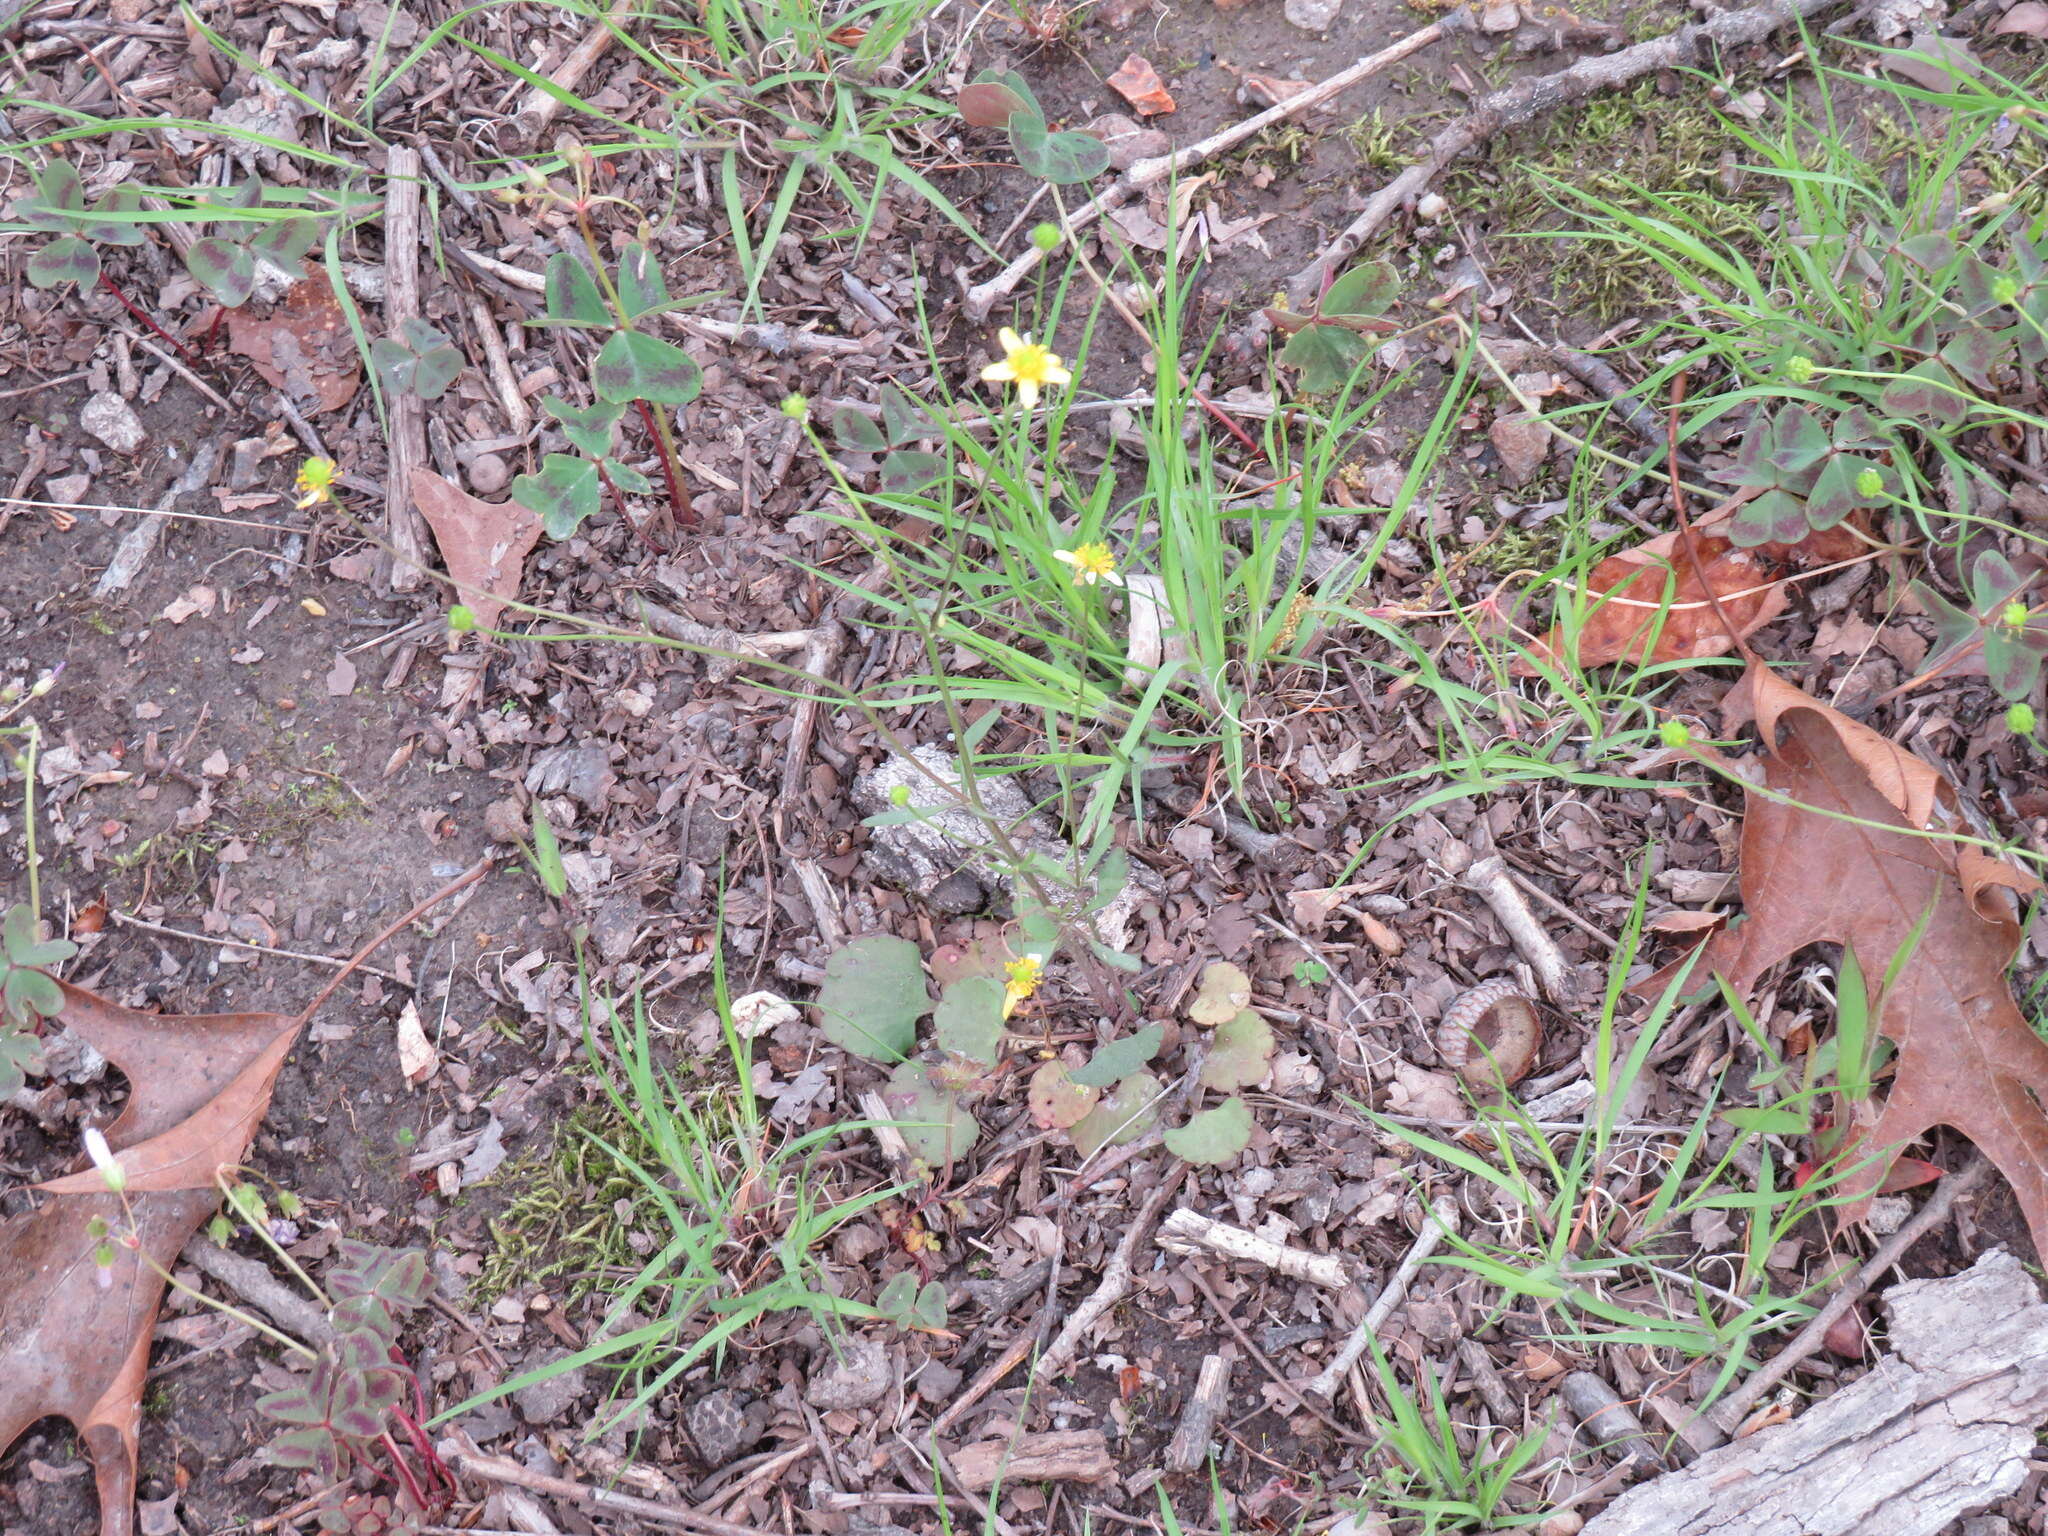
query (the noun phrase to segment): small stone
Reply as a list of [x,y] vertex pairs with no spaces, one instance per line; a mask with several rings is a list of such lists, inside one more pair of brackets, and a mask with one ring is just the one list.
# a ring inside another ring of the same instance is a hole
[[471,460],[467,468],[467,477],[471,491],[477,494],[490,494],[502,490],[510,483],[511,475],[508,464],[502,456],[494,453],[483,453]]
[[[586,1372],[579,1365],[520,1389],[513,1394],[514,1401],[528,1422],[535,1425],[551,1424],[560,1419],[583,1398],[586,1390]],[[540,1365],[569,1358],[567,1351],[553,1351]]]
[[1286,0],[1284,14],[1287,21],[1302,30],[1320,33],[1326,31],[1336,19],[1341,8],[1342,0]]
[[713,1390],[683,1409],[684,1422],[703,1462],[712,1469],[721,1468],[733,1461],[761,1437],[763,1416],[748,1413],[740,1393],[730,1389]]
[[627,894],[608,899],[598,909],[591,919],[591,936],[604,960],[615,964],[630,955],[641,934],[644,921],[644,911],[637,896]]
[[887,1351],[880,1341],[867,1338],[844,1340],[836,1354],[829,1348],[822,1353],[818,1367],[804,1389],[806,1401],[822,1410],[855,1410],[878,1401],[888,1389],[892,1375]]
[[83,501],[91,487],[91,477],[83,472],[50,478],[45,481],[45,492],[49,500],[61,503],[77,503]]
[[1550,449],[1551,441],[1548,429],[1527,412],[1498,417],[1489,428],[1489,438],[1499,458],[1502,481],[1510,488],[1519,488],[1533,478],[1540,469]]
[[148,439],[145,429],[133,410],[119,395],[104,390],[91,396],[80,411],[80,425],[116,452],[133,456]]
[[1416,210],[1418,218],[1427,223],[1433,223],[1442,219],[1448,210],[1448,201],[1440,195],[1432,192],[1424,195],[1417,201]]
[[929,1404],[942,1404],[948,1402],[957,1394],[964,1379],[962,1372],[935,1360],[927,1363],[919,1373],[916,1386],[919,1397]]
[[1511,0],[1497,0],[1497,3],[1489,4],[1482,11],[1478,22],[1483,32],[1495,34],[1510,32],[1516,29],[1520,23],[1519,7]]
[[516,845],[524,841],[528,833],[528,816],[518,799],[506,797],[490,802],[484,813],[484,829],[493,842]]

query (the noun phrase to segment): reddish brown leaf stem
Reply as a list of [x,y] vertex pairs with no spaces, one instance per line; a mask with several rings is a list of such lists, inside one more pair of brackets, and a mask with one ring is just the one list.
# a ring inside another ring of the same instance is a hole
[[403,914],[365,944],[329,982],[296,1018],[295,1027],[303,1027],[334,994],[352,973],[388,940],[426,912],[482,877],[493,867],[494,861],[486,856]]
[[646,400],[635,400],[634,404],[649,435],[655,440],[675,522],[678,529],[696,526],[698,519],[683,499],[677,470],[655,420],[652,409]]
[[151,332],[171,346],[188,361],[196,362],[199,358],[186,345],[168,333],[128,298],[106,273],[102,272],[100,276],[100,286],[113,295],[129,314]]

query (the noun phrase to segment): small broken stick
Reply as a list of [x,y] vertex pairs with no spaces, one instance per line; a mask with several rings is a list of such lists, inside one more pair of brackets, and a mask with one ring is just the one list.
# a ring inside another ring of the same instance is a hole
[[1321,1254],[1280,1244],[1243,1229],[1205,1217],[1190,1209],[1182,1208],[1170,1213],[1160,1225],[1157,1244],[1165,1251],[1182,1254],[1212,1252],[1230,1258],[1259,1264],[1288,1278],[1303,1279],[1331,1290],[1349,1289],[1353,1279],[1343,1260],[1335,1254]]
[[1502,130],[1528,122],[1540,114],[1630,82],[1651,71],[1688,65],[1704,45],[1730,46],[1759,41],[1784,24],[1816,12],[1832,0],[1773,0],[1740,11],[1725,11],[1609,55],[1585,57],[1564,70],[1527,79],[1485,96],[1470,113],[1432,136],[1426,155],[1373,194],[1362,211],[1315,260],[1288,281],[1290,306],[1301,310],[1315,301],[1338,268],[1385,224],[1396,210],[1413,202],[1449,164],[1474,150]]
[[1321,1372],[1299,1389],[1306,1397],[1332,1401],[1341,1383],[1365,1352],[1370,1339],[1404,1299],[1423,1262],[1433,1253],[1448,1233],[1457,1231],[1460,1219],[1457,1204],[1448,1197],[1439,1197],[1425,1214],[1423,1228],[1382,1291],[1350,1335]]

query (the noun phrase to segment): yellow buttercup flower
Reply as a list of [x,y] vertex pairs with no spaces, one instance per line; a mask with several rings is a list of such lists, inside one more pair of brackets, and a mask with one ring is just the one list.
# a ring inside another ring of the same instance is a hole
[[1083,543],[1070,550],[1055,550],[1052,557],[1073,569],[1073,581],[1078,585],[1093,585],[1100,581],[1105,581],[1112,585],[1122,586],[1122,579],[1115,569],[1114,558],[1108,546],[1102,543]]
[[1004,354],[1003,359],[984,368],[980,376],[984,382],[1007,382],[1015,384],[1022,403],[1028,409],[1036,405],[1041,389],[1072,383],[1072,374],[1062,365],[1062,360],[1047,347],[1037,343],[1009,328],[1002,328],[999,337]]
[[301,495],[295,506],[303,510],[333,499],[333,488],[338,468],[332,460],[319,457],[309,457],[300,466],[295,479],[295,488]]
[[1044,955],[1033,952],[1007,963],[1005,967],[1006,979],[1001,1017],[1007,1021],[1021,1003],[1035,993],[1042,979],[1044,967]]

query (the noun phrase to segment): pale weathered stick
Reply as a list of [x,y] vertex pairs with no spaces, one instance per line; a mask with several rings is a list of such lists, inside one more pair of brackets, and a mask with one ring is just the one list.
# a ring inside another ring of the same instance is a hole
[[[388,581],[393,591],[414,591],[426,583],[432,555],[429,532],[410,492],[413,471],[427,464],[423,402],[412,390],[393,391],[387,401],[391,426],[386,484],[386,534],[390,547]],[[420,317],[421,188],[422,163],[417,149],[396,145],[388,151],[385,220],[386,332],[402,339],[404,322]]]
[[1207,1252],[1255,1263],[1287,1277],[1306,1280],[1330,1289],[1348,1289],[1354,1281],[1347,1267],[1339,1256],[1285,1246],[1241,1228],[1207,1218],[1185,1207],[1169,1214],[1160,1225],[1158,1243],[1161,1248],[1180,1254]]
[[1098,1289],[1078,1306],[1036,1364],[1040,1376],[1049,1379],[1062,1374],[1077,1354],[1084,1334],[1130,1292],[1135,1254],[1149,1236],[1162,1209],[1181,1184],[1189,1166],[1176,1160],[1176,1166],[1149,1199],[1126,1231],[1103,1274]]
[[1289,300],[1297,310],[1313,302],[1337,267],[1364,244],[1401,207],[1415,200],[1445,167],[1499,133],[1557,107],[1630,82],[1654,70],[1680,67],[1690,62],[1703,44],[1730,46],[1759,41],[1790,20],[1813,14],[1834,0],[1773,0],[1765,5],[1723,13],[1609,55],[1583,58],[1566,69],[1529,79],[1487,95],[1469,114],[1432,136],[1426,157],[1404,170],[1372,196],[1354,221],[1312,262],[1288,281]]
[[[617,32],[633,13],[633,0],[616,0],[606,14],[570,52],[547,79],[560,90],[572,94],[599,59],[609,48]],[[554,94],[535,86],[515,114],[515,123],[530,144],[560,111],[563,104]]]
[[[1137,161],[1104,192],[1064,217],[1065,229],[1070,236],[1145,189],[1229,149],[1276,124],[1316,108],[1365,79],[1427,47],[1451,32],[1472,30],[1471,13],[1462,6],[1446,16],[1275,105],[1174,153]],[[1045,253],[1034,245],[991,279],[968,290],[962,304],[970,321],[984,320],[996,302],[1008,294],[1044,259]]]
[[1447,1233],[1457,1230],[1459,1214],[1456,1204],[1446,1196],[1433,1202],[1420,1233],[1377,1299],[1323,1371],[1301,1388],[1303,1395],[1332,1400],[1342,1382],[1363,1355],[1372,1336],[1401,1303],[1422,1263],[1433,1253]]
[[1563,953],[1541,925],[1511,877],[1503,860],[1497,854],[1476,862],[1466,872],[1462,882],[1484,900],[1506,931],[1516,950],[1529,965],[1548,1000],[1563,1007],[1574,1001],[1572,970]]

